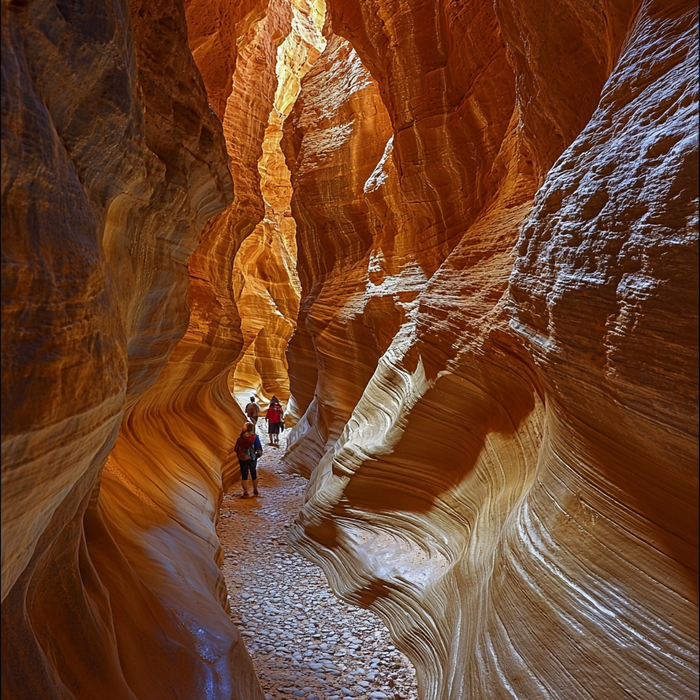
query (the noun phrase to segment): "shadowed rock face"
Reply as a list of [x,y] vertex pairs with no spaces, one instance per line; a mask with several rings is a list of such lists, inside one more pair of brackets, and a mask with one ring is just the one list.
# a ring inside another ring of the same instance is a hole
[[302,296],[299,326],[288,351],[292,392],[303,410],[286,458],[291,467],[311,477],[307,501],[294,532],[298,547],[324,567],[337,593],[380,613],[418,669],[423,698],[598,697],[693,697],[697,663],[697,367],[697,114],[695,9],[688,4],[620,3],[542,5],[512,2],[489,5],[330,0],[327,51],[302,82],[300,98],[285,126],[285,150],[292,174]]
[[[99,3],[87,6],[77,15],[66,8],[36,3],[4,5],[3,56],[4,93],[3,244],[3,370],[8,381],[4,386],[3,448],[12,465],[29,464],[36,458],[52,462],[51,473],[42,473],[42,495],[37,498],[24,491],[24,469],[7,469],[6,495],[22,518],[6,512],[2,523],[10,536],[3,551],[3,596],[32,556],[36,541],[60,501],[115,429],[126,396],[136,396],[152,383],[188,323],[184,297],[188,278],[185,264],[205,220],[225,206],[232,193],[219,124],[207,108],[203,85],[185,45],[184,23],[177,23],[178,7],[154,6],[131,26],[127,8],[116,5],[108,10]],[[168,39],[184,50],[163,57],[158,65],[147,49],[153,26],[167,13],[175,15]],[[16,500],[12,482],[16,482],[24,503]],[[170,83],[158,76],[169,73]]]
[[[277,81],[278,50],[292,28],[293,13],[289,3],[271,0],[264,18],[251,26],[239,43],[236,69],[223,123],[235,192],[232,205],[206,225],[200,245],[189,260],[191,282],[188,293],[190,325],[155,384],[124,417],[117,442],[105,467],[98,507],[139,580],[158,595],[178,631],[165,633],[169,644],[176,638],[187,651],[185,661],[177,659],[185,697],[262,698],[262,692],[241,638],[230,620],[226,588],[219,568],[224,558],[215,529],[222,493],[238,479],[238,463],[232,450],[244,419],[229,390],[229,374],[245,350],[246,342],[234,294],[235,256],[244,237],[250,235],[262,218],[264,207],[257,165],[263,154],[268,120],[274,109]],[[161,681],[149,679],[146,664],[154,662],[141,655],[138,677],[142,697],[153,697]],[[119,579],[123,567],[104,566],[118,595],[127,588]],[[130,639],[137,627],[135,620],[124,619],[122,633]]]
[[[310,479],[306,502],[293,533],[298,549],[323,566],[338,595],[378,612],[418,669],[422,698],[693,698],[697,680],[697,10],[689,2],[405,2],[401,0],[329,0],[323,45],[314,26],[323,10],[302,0],[236,3],[170,0],[73,6],[12,0],[2,4],[3,96],[2,685],[7,698],[263,698],[254,669],[229,615],[215,525],[222,492],[239,478],[231,450],[243,419],[231,391],[253,389],[286,397],[289,363],[290,416],[298,421],[285,459]],[[280,355],[299,314],[286,359]]]
[[[216,288],[198,296],[198,284],[188,284],[187,262],[198,243],[205,222],[233,202],[233,190],[224,135],[188,46],[184,7],[168,0],[157,3],[54,5],[40,2],[3,4],[3,595],[3,696],[21,698],[112,698],[201,697],[210,692],[241,698],[261,697],[253,668],[219,599],[225,597],[214,558],[217,543],[212,527],[222,480],[219,473],[201,475],[205,487],[194,496],[187,463],[179,469],[172,453],[191,442],[196,425],[190,414],[175,446],[149,457],[146,440],[130,451],[122,438],[105,472],[101,471],[122,421],[136,433],[158,435],[159,406],[153,392],[185,410],[211,414],[232,398],[218,386],[197,389],[222,371],[213,358],[200,356],[188,330],[203,316],[231,343],[225,354],[226,371],[236,355],[237,316],[216,325]],[[166,382],[180,380],[176,369],[154,382],[170,357],[187,355],[203,361],[191,379],[196,388],[183,400]],[[238,240],[223,248],[207,235],[190,264],[190,273],[232,259]],[[196,607],[172,605],[179,596],[200,599]],[[188,570],[185,584],[173,568],[174,562]],[[151,487],[166,499],[164,504],[149,494]]]

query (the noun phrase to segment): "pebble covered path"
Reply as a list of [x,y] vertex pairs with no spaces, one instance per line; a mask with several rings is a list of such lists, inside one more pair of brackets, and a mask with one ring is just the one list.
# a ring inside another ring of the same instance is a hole
[[[405,656],[395,648],[381,620],[371,612],[341,602],[331,593],[322,570],[293,551],[286,543],[286,532],[303,505],[306,479],[285,473],[281,460],[286,444],[285,432],[278,447],[267,446],[267,435],[261,435],[264,452],[258,464],[260,498],[240,499],[240,484],[224,497],[218,532],[225,553],[224,574],[229,593],[233,621],[241,631],[268,700],[303,698],[307,700],[341,700],[352,698],[359,700],[418,700],[415,672]],[[259,433],[265,423],[260,420]]]

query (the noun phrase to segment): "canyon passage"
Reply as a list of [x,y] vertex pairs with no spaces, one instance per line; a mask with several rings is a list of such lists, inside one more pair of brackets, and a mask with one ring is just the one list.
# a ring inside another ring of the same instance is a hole
[[229,594],[233,621],[241,631],[266,696],[274,698],[366,698],[380,700],[397,696],[409,700],[417,699],[415,673],[405,656],[396,649],[379,617],[356,606],[346,605],[333,596],[320,569],[291,549],[287,533],[304,502],[305,478],[285,472],[279,449],[266,449],[259,463],[259,497],[240,500],[240,487],[224,497],[217,533],[225,552],[223,572]]
[[[8,700],[267,700],[285,697],[414,700],[684,700],[698,697],[698,7],[684,0],[424,0],[2,0],[2,696]],[[259,499],[243,499],[235,443],[245,421],[242,408],[254,394],[265,409],[274,395],[282,399],[287,427],[280,448],[264,447]]]

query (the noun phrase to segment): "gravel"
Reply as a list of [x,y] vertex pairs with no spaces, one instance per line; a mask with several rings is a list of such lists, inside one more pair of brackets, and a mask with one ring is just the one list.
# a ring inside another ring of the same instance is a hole
[[228,590],[233,621],[240,631],[259,677],[266,700],[302,698],[308,700],[418,700],[415,671],[406,658],[395,647],[381,620],[371,612],[344,603],[333,596],[320,569],[292,550],[286,542],[286,532],[304,503],[305,479],[285,473],[280,460],[287,438],[283,432],[279,448],[266,446],[266,436],[261,436],[265,451],[258,465],[260,498],[239,499],[240,485],[234,486],[234,493],[224,496],[218,531],[224,554],[223,571]]

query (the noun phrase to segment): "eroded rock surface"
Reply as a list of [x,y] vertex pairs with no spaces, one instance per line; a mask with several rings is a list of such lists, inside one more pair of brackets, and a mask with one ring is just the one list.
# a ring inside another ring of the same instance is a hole
[[[285,460],[309,481],[304,508],[290,534],[296,548],[322,566],[336,594],[379,615],[417,671],[419,695],[426,700],[474,698],[693,698],[697,682],[697,8],[684,0],[532,3],[524,0],[407,3],[403,0],[330,0],[322,40],[317,33],[324,8],[303,0],[229,3],[196,0],[69,5],[9,0],[3,3],[3,424],[2,685],[7,698],[264,698],[243,638],[232,625],[216,523],[224,493],[239,478],[232,447],[243,418],[232,392],[289,395],[290,423],[298,419]],[[355,696],[369,687],[336,665]],[[286,359],[280,355],[299,317]]]
[[[120,433],[104,470],[98,506],[138,580],[157,595],[173,625],[162,638],[169,646],[176,639],[187,652],[182,659],[156,647],[156,652],[177,664],[182,683],[179,692],[188,696],[263,698],[242,639],[230,622],[225,584],[219,568],[224,557],[214,527],[223,492],[239,477],[233,448],[243,417],[228,388],[230,369],[243,354],[245,341],[233,292],[234,259],[240,245],[262,218],[264,210],[257,167],[277,86],[277,52],[291,28],[292,12],[288,3],[272,1],[262,19],[250,25],[238,43],[236,67],[223,121],[230,170],[233,176],[235,197],[229,208],[206,224],[201,243],[188,262],[191,280],[187,300],[190,311],[189,327],[154,385],[123,418]],[[138,657],[141,696],[153,696],[165,682],[147,671],[153,660],[143,653]],[[114,581],[115,595],[126,589],[119,572],[106,567],[103,575]],[[123,623],[123,634],[128,637],[139,627],[132,618]]]
[[[257,166],[264,153],[268,119],[274,114],[277,85],[278,52],[291,30],[294,14],[288,2],[272,0],[263,19],[253,24],[239,43],[236,68],[223,122],[236,198],[226,210],[207,224],[200,245],[189,261],[191,280],[188,295],[190,326],[156,382],[123,419],[120,434],[103,474],[99,505],[138,578],[164,602],[170,616],[183,632],[167,631],[168,644],[178,638],[191,657],[178,663],[186,693],[195,698],[207,693],[219,697],[262,698],[261,692],[241,638],[229,620],[226,587],[219,568],[224,558],[214,526],[223,494],[238,477],[238,463],[232,450],[244,418],[229,389],[229,375],[249,344],[237,304],[234,259],[243,240],[255,230],[266,210]],[[143,694],[154,693],[160,681],[149,677],[154,686],[142,689]],[[258,263],[257,256],[246,255],[247,271]],[[109,571],[117,589],[124,590],[117,573]],[[125,635],[135,628],[133,619],[124,623]],[[142,655],[144,678],[151,660]]]
[[[692,697],[696,679],[697,519],[697,336],[697,201],[696,86],[690,76],[697,66],[694,8],[687,4],[542,5],[512,2],[489,6],[330,1],[327,50],[303,82],[300,98],[285,127],[285,150],[292,174],[303,291],[299,326],[288,351],[292,392],[303,410],[286,458],[292,468],[311,477],[307,501],[294,532],[298,548],[323,566],[335,591],[380,613],[417,669],[422,698],[505,697]],[[368,113],[375,120],[371,136],[362,133]]]
[[[242,345],[236,309],[226,287],[239,238],[220,242],[207,230],[196,256],[191,258],[206,222],[234,202],[226,139],[189,48],[185,9],[177,2],[107,6],[91,2],[78,9],[41,3],[3,3],[3,675],[3,697],[112,698],[201,697],[208,693],[244,698],[262,697],[250,660],[226,613],[224,584],[216,564],[217,542],[213,524],[222,487],[221,464],[238,420],[225,378]],[[272,12],[281,43],[291,12]],[[273,62],[268,104],[256,86],[267,116],[275,87]],[[182,420],[182,429],[164,426],[169,410]],[[121,422],[123,434],[103,471]]]
[[296,268],[297,259],[296,226],[290,210],[291,188],[289,173],[280,145],[283,121],[292,108],[298,95],[301,79],[314,63],[325,43],[320,31],[324,7],[318,3],[297,0],[292,6],[291,29],[278,50],[276,68],[278,79],[273,107],[270,112],[257,168],[260,174],[260,189],[265,211],[261,221],[242,244],[235,261],[233,282],[236,305],[241,315],[245,351],[232,372],[231,387],[246,404],[251,389],[268,399],[274,395],[287,403],[290,395],[285,350],[297,322],[300,292]]

